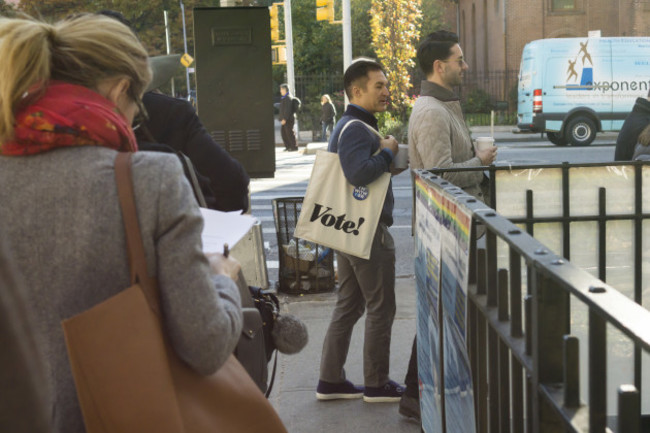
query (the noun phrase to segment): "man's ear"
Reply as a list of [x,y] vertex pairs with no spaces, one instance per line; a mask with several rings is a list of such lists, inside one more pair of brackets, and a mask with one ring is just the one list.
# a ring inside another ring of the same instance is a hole
[[128,92],[130,85],[130,80],[126,78],[121,78],[115,81],[114,81],[107,94],[106,97],[108,99],[116,105],[117,105],[120,100],[126,96],[128,96]]
[[443,71],[443,62],[438,60],[434,60],[432,69],[434,74],[435,75],[439,76]]
[[359,98],[361,96],[362,90],[361,88],[357,86],[353,86],[352,89],[352,93],[355,99]]

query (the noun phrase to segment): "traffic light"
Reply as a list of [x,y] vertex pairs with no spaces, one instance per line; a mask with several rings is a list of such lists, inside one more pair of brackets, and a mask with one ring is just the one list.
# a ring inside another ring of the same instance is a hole
[[272,65],[286,64],[287,59],[286,56],[286,46],[284,45],[272,45]]
[[272,4],[270,7],[270,17],[271,41],[277,41],[280,39],[279,32],[278,4]]
[[316,0],[317,9],[316,14],[317,20],[319,21],[328,20],[331,24],[334,20],[334,0]]

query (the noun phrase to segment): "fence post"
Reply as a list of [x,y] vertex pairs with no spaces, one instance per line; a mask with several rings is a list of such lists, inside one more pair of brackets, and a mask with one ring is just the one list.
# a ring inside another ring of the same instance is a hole
[[[564,432],[563,426],[542,395],[540,389],[541,385],[558,384],[563,382],[563,336],[567,334],[565,317],[567,313],[568,305],[564,291],[539,271],[538,266],[532,265],[532,296],[532,355],[533,361],[532,384],[532,411],[534,433],[559,433]],[[548,253],[544,250],[539,250],[535,253],[542,256]]]
[[626,433],[641,433],[641,422],[639,414],[641,413],[640,400],[640,395],[638,390],[632,385],[621,385],[618,390],[618,431]]

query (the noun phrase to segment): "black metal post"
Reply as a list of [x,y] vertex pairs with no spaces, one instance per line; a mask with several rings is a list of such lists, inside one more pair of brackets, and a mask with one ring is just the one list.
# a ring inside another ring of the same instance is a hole
[[540,386],[561,383],[563,379],[563,371],[562,340],[566,332],[564,319],[568,308],[564,291],[545,275],[539,272],[537,268],[533,267],[532,347],[533,353],[532,357],[533,363],[532,377],[533,391],[533,422],[536,429],[535,433],[559,433],[564,431],[555,414],[549,408],[549,404],[541,395]]
[[488,326],[488,380],[489,402],[489,433],[499,433],[499,361],[498,357],[499,349],[499,340],[496,331],[490,326]]
[[641,433],[641,419],[640,415],[641,411],[640,398],[640,393],[633,385],[620,385],[618,392],[618,432],[625,433]]
[[564,404],[566,407],[577,408],[580,404],[580,381],[579,358],[579,341],[577,337],[569,335],[564,336],[564,369],[563,373],[564,381]]
[[511,324],[510,332],[513,337],[520,337],[523,335],[522,328],[522,309],[521,276],[521,256],[512,248],[510,248],[509,266],[510,284],[510,300]]
[[500,340],[499,343],[499,378],[498,382],[499,386],[499,425],[498,432],[503,433],[510,433],[510,384],[509,352],[507,344]]
[[524,432],[524,395],[523,368],[521,364],[514,354],[511,357],[511,371],[512,393],[512,431],[515,432]]
[[589,316],[589,417],[590,433],[604,433],[606,426],[607,400],[606,390],[607,374],[607,355],[606,346],[607,342],[606,321],[590,310]]

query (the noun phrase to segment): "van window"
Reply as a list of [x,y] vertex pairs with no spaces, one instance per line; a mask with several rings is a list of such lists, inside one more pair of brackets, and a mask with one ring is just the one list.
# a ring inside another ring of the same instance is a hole
[[576,8],[576,0],[552,0],[552,10],[555,11],[560,11],[575,10]]
[[533,60],[532,56],[528,56],[525,51],[522,57],[520,65],[519,77],[520,87],[523,89],[528,88],[531,84],[532,80],[533,64]]

